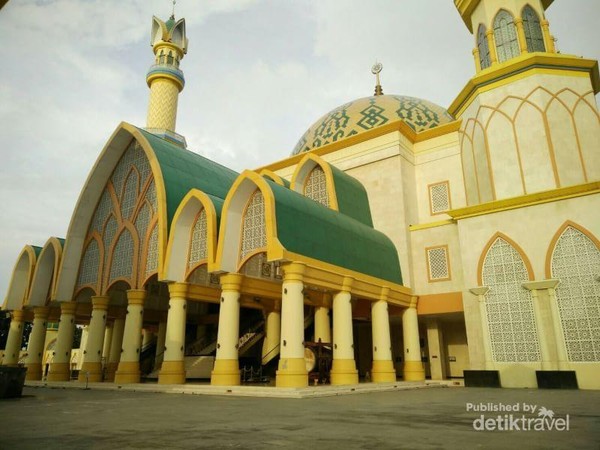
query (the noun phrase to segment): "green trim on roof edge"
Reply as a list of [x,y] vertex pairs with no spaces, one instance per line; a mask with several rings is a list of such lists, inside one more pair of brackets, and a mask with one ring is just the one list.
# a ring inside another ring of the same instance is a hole
[[351,217],[328,208],[298,193],[267,180],[275,197],[276,209],[277,237],[286,250],[351,270],[402,285],[402,277],[397,251],[391,240],[384,234]]

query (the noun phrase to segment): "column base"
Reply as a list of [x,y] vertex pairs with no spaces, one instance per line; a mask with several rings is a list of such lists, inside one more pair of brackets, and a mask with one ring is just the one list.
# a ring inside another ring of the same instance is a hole
[[102,371],[102,366],[101,362],[84,362],[81,367],[78,377],[78,382],[87,382],[85,381],[94,382],[103,382]]
[[385,383],[396,382],[396,373],[394,365],[391,360],[374,360],[371,371],[372,381],[376,383]]
[[115,374],[118,368],[119,363],[115,362],[108,362],[106,366],[105,376],[104,380],[107,382],[114,382],[115,376]]
[[330,373],[331,385],[338,385],[359,384],[358,373],[354,359],[334,359],[332,364],[332,368]]
[[161,369],[159,373],[158,382],[160,384],[185,384],[186,380],[186,374],[184,361],[163,361]]
[[286,358],[284,359],[280,359],[279,363],[279,367],[276,373],[276,387],[308,387],[308,373],[306,369],[306,362],[304,358]]
[[70,381],[70,362],[64,363],[50,363],[49,369],[47,377],[47,381]]
[[30,363],[25,365],[26,368],[27,366],[26,380],[41,380],[43,375],[42,368],[42,364],[40,363]]
[[[212,372],[211,373],[211,385],[228,386],[237,386],[241,384],[240,376],[239,363],[237,359],[217,359]],[[166,361],[163,361],[163,368],[166,363]]]
[[404,361],[403,378],[404,381],[425,381],[425,373],[423,365],[421,361]]
[[126,384],[139,383],[141,374],[138,361],[131,362],[120,362],[117,370],[115,374],[114,383],[117,384]]

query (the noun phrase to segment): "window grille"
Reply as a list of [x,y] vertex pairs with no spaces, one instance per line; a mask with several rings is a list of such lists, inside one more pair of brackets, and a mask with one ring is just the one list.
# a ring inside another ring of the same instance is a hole
[[432,214],[437,214],[442,213],[449,210],[450,208],[449,186],[448,182],[433,184],[429,188],[431,211]]
[[193,226],[191,237],[188,260],[188,270],[190,269],[201,261],[207,259],[207,218],[205,209],[202,209]]
[[427,254],[429,275],[430,281],[441,281],[450,279],[450,273],[447,249],[447,246],[437,247],[426,249]]
[[242,224],[242,239],[240,259],[244,259],[248,254],[257,249],[266,247],[266,232],[265,215],[264,200],[261,190],[256,190],[252,195],[247,205]]
[[523,10],[522,17],[528,52],[545,52],[545,47],[539,17],[530,5],[527,5]]
[[502,62],[520,55],[517,37],[516,29],[512,15],[504,10],[499,11],[494,20],[494,35],[497,51],[498,62]]
[[133,169],[128,177],[125,186],[123,194],[121,201],[121,215],[123,219],[129,219],[133,213],[137,203],[138,195],[138,177],[137,172]]
[[600,251],[591,239],[583,233],[572,226],[568,226],[558,240],[552,255],[551,265],[552,277],[560,280],[555,292],[568,356],[570,361],[577,362],[585,362],[600,361],[600,284],[596,278],[600,272]]
[[316,166],[309,175],[306,182],[304,192],[305,196],[327,207],[329,206],[329,201],[327,189],[327,183],[326,176],[323,170],[320,166]]
[[132,235],[126,228],[119,237],[114,249],[110,271],[110,281],[120,278],[129,278],[132,276],[133,268],[133,259],[134,249]]
[[484,25],[480,24],[478,31],[477,38],[477,44],[479,52],[479,57],[481,69],[489,68],[491,64],[488,40],[486,34],[486,29]]
[[77,286],[90,285],[95,285],[97,282],[99,267],[99,248],[98,243],[94,238],[88,245],[83,256],[78,279]]
[[522,287],[522,283],[529,280],[527,268],[521,256],[513,246],[505,240],[498,237],[490,248],[484,260],[482,276],[483,285],[490,288],[485,297],[487,313],[487,319],[493,358],[498,362],[533,362],[540,361],[540,351],[532,300],[530,291]]
[[148,246],[146,266],[146,277],[153,273],[157,271],[158,265],[158,228],[156,223],[153,228],[149,239],[147,245]]
[[109,191],[105,189],[102,195],[95,212],[92,222],[90,231],[96,231],[100,233],[102,232],[102,228],[108,216],[111,212],[113,207],[111,197]]

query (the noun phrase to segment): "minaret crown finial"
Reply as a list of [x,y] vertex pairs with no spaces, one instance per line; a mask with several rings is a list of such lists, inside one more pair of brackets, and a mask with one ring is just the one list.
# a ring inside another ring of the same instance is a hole
[[372,66],[371,71],[376,77],[376,85],[374,95],[376,96],[383,95],[383,92],[382,87],[380,81],[380,75],[379,75],[383,68],[383,65],[379,62],[376,61],[374,65]]

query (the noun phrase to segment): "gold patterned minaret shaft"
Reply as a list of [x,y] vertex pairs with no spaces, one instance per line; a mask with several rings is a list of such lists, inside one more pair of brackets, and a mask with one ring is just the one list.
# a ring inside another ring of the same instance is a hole
[[147,74],[147,83],[150,89],[150,97],[146,128],[153,133],[172,140],[180,141],[183,139],[175,134],[178,98],[179,93],[183,90],[185,83],[183,73],[179,68],[180,61],[187,52],[188,42],[185,31],[185,19],[175,20],[173,14],[168,21],[164,22],[156,17],[153,17],[151,43],[155,57],[155,63],[150,68]]

